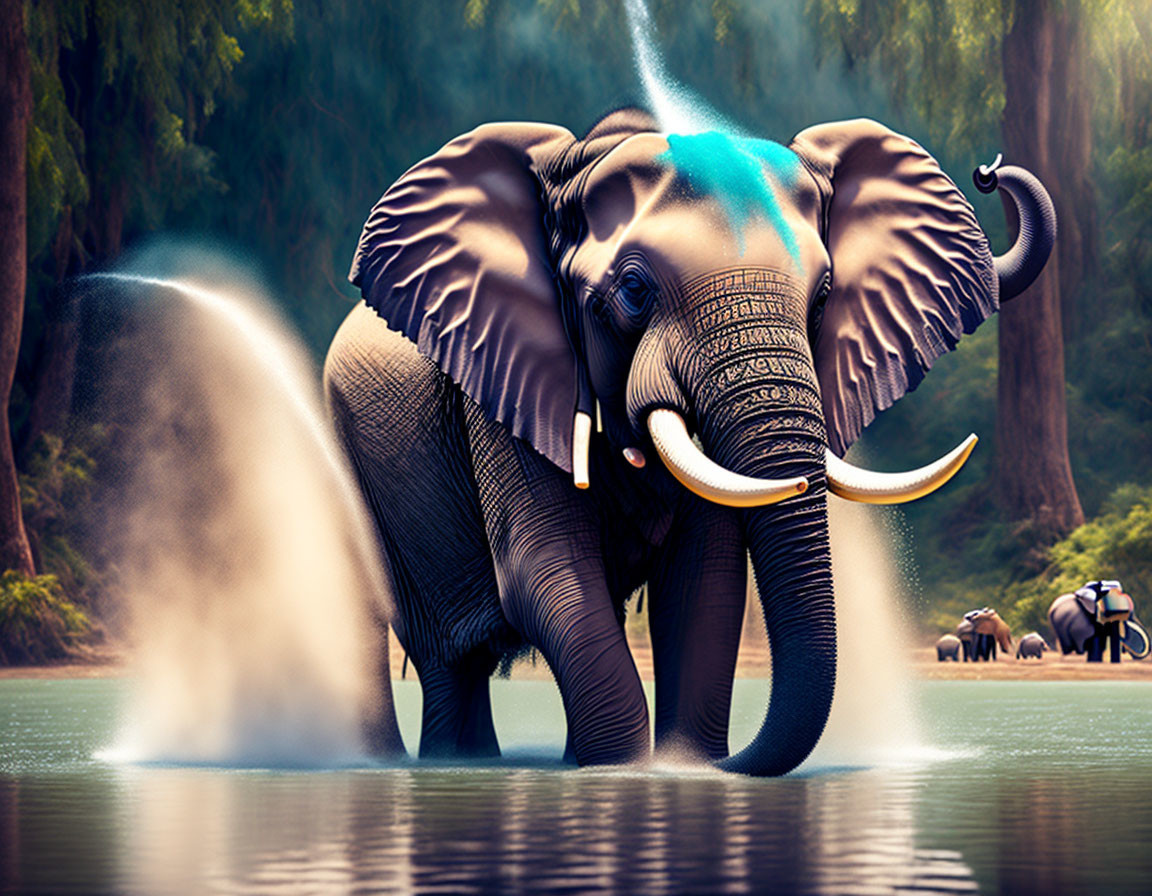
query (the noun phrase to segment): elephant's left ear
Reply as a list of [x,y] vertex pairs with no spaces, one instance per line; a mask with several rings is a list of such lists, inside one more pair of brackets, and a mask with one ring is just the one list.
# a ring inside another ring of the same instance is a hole
[[873,121],[863,119],[815,126],[798,134],[791,146],[813,174],[822,192],[824,236],[832,262],[832,284],[813,351],[823,399],[830,449],[841,456],[876,415],[917,386],[936,358],[953,349],[962,334],[969,333],[998,308],[998,284],[989,243],[965,197],[922,146]]
[[565,470],[571,470],[572,423],[576,388],[575,361],[563,324],[545,227],[540,172],[575,141],[571,133],[561,127],[528,123],[487,124],[457,138],[404,174],[378,201],[365,224],[348,278],[393,329],[407,336],[491,416]]

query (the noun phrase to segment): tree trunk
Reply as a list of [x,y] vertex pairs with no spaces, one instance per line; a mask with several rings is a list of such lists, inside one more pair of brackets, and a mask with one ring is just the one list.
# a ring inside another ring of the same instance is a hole
[[31,95],[29,61],[23,21],[24,7],[22,0],[0,0],[0,397],[3,401],[3,412],[0,416],[0,570],[15,569],[26,574],[34,574],[34,563],[22,519],[19,493],[7,410],[18,356],[23,317],[26,279],[26,153],[27,130],[31,109]]
[[61,434],[71,407],[79,342],[79,305],[75,290],[63,281],[73,272],[75,259],[72,209],[65,207],[60,221],[54,247],[55,275],[56,285],[46,299],[44,331],[38,351],[27,426],[20,441],[21,455],[26,456],[43,433]]
[[[1072,477],[1067,444],[1064,349],[1060,280],[1061,252],[1056,251],[1033,286],[1003,306],[999,318],[998,439],[1000,491],[1010,520],[1030,521],[1036,542],[1050,543],[1084,521],[1083,513]],[[1061,146],[1063,117],[1055,108],[1065,102],[1070,85],[1059,82],[1054,58],[1069,49],[1057,43],[1068,31],[1059,25],[1052,0],[1017,0],[1015,18],[1002,44],[1006,99],[1002,125],[1006,160],[1032,169],[1052,192],[1059,219],[1058,247],[1070,232],[1078,233],[1075,208],[1061,200],[1062,172],[1051,148]]]
[[1051,155],[1052,181],[1060,217],[1060,237],[1055,248],[1059,262],[1063,332],[1074,344],[1086,328],[1078,310],[1078,298],[1082,282],[1093,273],[1098,253],[1098,217],[1096,209],[1096,191],[1093,181],[1093,140],[1084,66],[1087,54],[1083,7],[1077,2],[1066,2],[1059,9],[1048,11],[1052,31],[1050,84],[1059,88],[1051,108],[1051,128],[1046,136]]

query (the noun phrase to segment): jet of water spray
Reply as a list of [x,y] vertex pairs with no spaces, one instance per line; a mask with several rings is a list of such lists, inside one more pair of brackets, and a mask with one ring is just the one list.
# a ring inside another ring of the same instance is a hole
[[650,110],[655,116],[662,130],[668,133],[693,134],[716,130],[738,135],[741,131],[694,92],[677,81],[667,72],[664,62],[655,42],[655,27],[648,9],[643,0],[625,0],[625,8],[633,49],[634,62]]
[[910,640],[900,606],[902,589],[893,559],[893,545],[889,542],[879,508],[829,497],[828,503],[837,622],[838,669],[835,696],[824,734],[805,767],[901,765],[927,757],[915,715],[908,658]]
[[[126,484],[123,518],[116,521],[120,562],[133,629],[133,693],[118,744],[107,755],[123,759],[243,765],[329,765],[364,761],[363,720],[383,703],[391,707],[390,683],[377,675],[384,643],[376,623],[388,614],[388,589],[368,515],[324,414],[316,373],[304,352],[257,291],[222,273],[211,285],[189,279],[115,274],[93,278],[99,292],[133,299],[146,323],[124,350],[131,359],[131,392],[119,398],[134,402],[133,469]],[[139,356],[159,355],[140,370]]]

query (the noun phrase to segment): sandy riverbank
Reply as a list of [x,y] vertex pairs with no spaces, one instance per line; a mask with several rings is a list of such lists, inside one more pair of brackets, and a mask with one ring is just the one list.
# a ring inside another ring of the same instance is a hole
[[[1080,656],[1062,656],[1046,653],[1042,660],[1020,660],[1002,655],[994,662],[971,663],[937,662],[933,647],[910,649],[908,656],[909,670],[914,677],[927,680],[1014,680],[1071,681],[1100,680],[1152,681],[1152,658],[1135,662],[1125,655],[1121,663],[1089,664]],[[122,655],[110,652],[94,656],[88,661],[24,667],[0,667],[0,679],[75,679],[120,677],[129,674],[130,670]],[[753,643],[742,649],[736,676],[744,678],[767,678],[770,670],[768,651],[762,643]],[[516,680],[548,680],[552,676],[543,660],[539,658],[535,664],[524,660],[514,668],[511,677]],[[641,678],[652,680],[652,657],[648,643],[631,645]],[[393,678],[401,679],[403,652],[393,640],[390,653]],[[409,666],[406,677],[415,678],[413,669]]]

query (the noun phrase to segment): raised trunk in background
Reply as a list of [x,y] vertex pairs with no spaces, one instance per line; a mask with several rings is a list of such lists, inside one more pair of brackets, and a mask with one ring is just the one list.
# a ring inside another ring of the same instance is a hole
[[26,277],[26,139],[32,101],[28,53],[24,30],[24,3],[20,0],[0,0],[0,396],[4,410],[0,417],[0,571],[14,569],[29,575],[34,574],[34,563],[23,523],[8,415],[8,406],[18,355],[24,308]]
[[[999,316],[998,441],[998,473],[1000,493],[1009,520],[1027,521],[1032,530],[1030,541],[1049,544],[1082,523],[1084,518],[1072,475],[1068,451],[1060,271],[1064,253],[1058,249],[1037,281],[1020,296],[1004,304]],[[1006,100],[1002,123],[1005,158],[1031,170],[1050,188],[1059,219],[1058,248],[1065,239],[1077,240],[1078,226],[1065,222],[1075,216],[1075,205],[1064,201],[1062,172],[1053,151],[1066,137],[1059,130],[1066,123],[1064,114],[1057,112],[1071,86],[1057,81],[1056,55],[1068,50],[1059,41],[1068,31],[1058,17],[1072,14],[1054,9],[1052,0],[1018,0],[1012,25],[1002,42]]]

